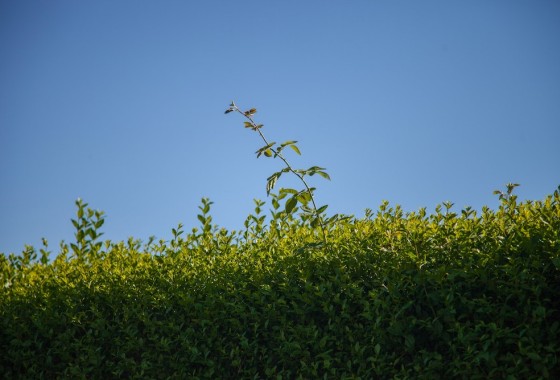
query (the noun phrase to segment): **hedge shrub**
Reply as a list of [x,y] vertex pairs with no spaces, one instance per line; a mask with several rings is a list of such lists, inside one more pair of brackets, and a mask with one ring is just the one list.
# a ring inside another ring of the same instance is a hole
[[345,218],[328,226],[328,246],[322,245],[322,233],[274,206],[268,223],[261,210],[263,203],[256,200],[255,214],[248,216],[244,231],[226,231],[211,224],[210,201],[203,199],[200,228],[185,234],[180,224],[169,241],[99,242],[103,215],[79,201],[75,244],[62,244],[56,257],[46,250],[27,247],[21,255],[0,256],[0,371],[6,379],[96,378],[165,379],[247,378],[414,379],[560,378],[560,194],[558,190],[541,201],[518,202],[512,193],[502,194],[498,209],[484,208],[480,213],[468,208],[455,213],[451,203],[440,204],[431,215],[424,209],[409,214],[384,202],[375,213],[368,209],[364,218]]

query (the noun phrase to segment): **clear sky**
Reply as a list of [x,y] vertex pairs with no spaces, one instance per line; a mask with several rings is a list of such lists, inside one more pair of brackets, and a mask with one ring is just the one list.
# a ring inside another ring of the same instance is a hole
[[376,209],[384,199],[411,212],[425,206],[431,212],[441,201],[453,201],[457,211],[466,206],[495,208],[499,203],[493,191],[512,181],[522,184],[516,191],[521,199],[542,199],[560,184],[560,1],[373,1],[146,1],[0,0],[0,253],[20,253],[26,243],[39,247],[44,236],[55,253],[61,240],[73,241],[74,202],[78,197],[106,213],[103,240],[171,238],[171,229],[181,221],[187,230],[198,225],[196,217],[202,196],[215,201],[211,213],[216,225],[237,230],[254,207],[253,198],[266,199],[266,177],[282,165],[270,159],[256,159],[254,151],[262,145],[257,134],[244,128],[240,115],[223,113],[233,99],[242,108],[257,107],[256,120],[265,125],[263,133],[273,141],[298,140],[302,157],[286,153],[296,167],[325,166],[333,181],[312,177],[318,204],[329,204],[328,211],[362,216],[366,208]]

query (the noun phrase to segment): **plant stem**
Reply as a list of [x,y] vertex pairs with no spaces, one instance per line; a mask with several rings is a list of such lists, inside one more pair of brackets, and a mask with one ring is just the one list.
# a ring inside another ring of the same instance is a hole
[[[284,157],[281,153],[277,151],[271,146],[269,149],[277,156],[283,161],[289,171],[298,177],[304,185],[307,191],[310,196],[314,211],[318,221],[321,228],[324,243],[327,244],[327,240],[325,228],[321,215],[318,213],[317,208],[312,191],[302,175],[294,170],[287,160]],[[270,145],[264,135],[261,131],[259,126],[258,126],[250,115],[246,113],[241,111],[236,105],[232,105],[232,109],[239,113],[247,119],[248,119],[253,127],[253,129],[257,131],[264,142],[268,146]]]

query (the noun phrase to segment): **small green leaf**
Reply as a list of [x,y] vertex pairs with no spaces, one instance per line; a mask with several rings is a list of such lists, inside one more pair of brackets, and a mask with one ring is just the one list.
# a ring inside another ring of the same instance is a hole
[[324,168],[316,166],[313,166],[308,169],[307,170],[309,171],[313,171],[326,170],[326,168]]
[[297,143],[297,141],[293,140],[288,140],[290,141],[286,141],[281,144],[282,147],[290,145]]
[[317,217],[311,220],[310,224],[312,228],[316,228],[319,224],[320,226],[320,219],[321,218]]
[[316,173],[322,177],[328,180],[330,180],[331,179],[329,175],[326,172],[322,171],[317,171]]
[[301,155],[301,153],[299,149],[296,145],[289,145],[291,149],[295,151],[298,155]]
[[281,174],[282,176],[282,171],[278,172],[276,172],[272,174],[272,175],[267,178],[267,180],[271,180],[274,177],[278,178],[276,179],[280,178]]
[[291,141],[287,141],[281,144],[280,148],[282,149],[287,146],[288,146],[292,149],[299,155],[301,155],[301,153],[296,145],[294,145],[298,142],[294,140],[289,140]]
[[297,204],[297,200],[295,196],[286,201],[285,208],[285,210],[287,214],[291,214],[293,210],[296,206]]
[[328,205],[323,205],[325,206],[321,206],[317,211],[317,214],[320,214],[324,212],[328,207]]
[[302,204],[306,204],[312,200],[312,198],[309,192],[304,190],[297,195],[298,199]]
[[270,192],[274,187],[277,181],[280,177],[282,173],[281,172],[277,172],[267,178],[267,183],[266,190],[268,195]]
[[301,208],[304,213],[311,214],[315,214],[313,209],[308,206],[308,203],[302,203],[302,204]]
[[269,149],[277,143],[273,142],[272,142],[262,147],[255,152],[257,155],[257,157],[260,157],[260,155],[265,154],[265,156],[269,157],[272,155],[272,151]]
[[298,191],[294,190],[296,189],[287,188],[283,188],[279,190],[280,195],[291,194],[298,194]]

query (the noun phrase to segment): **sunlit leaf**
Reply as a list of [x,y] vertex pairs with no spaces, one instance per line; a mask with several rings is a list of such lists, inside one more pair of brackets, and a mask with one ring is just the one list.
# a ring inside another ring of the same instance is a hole
[[278,192],[281,194],[298,194],[298,191],[294,189],[288,188],[283,188]]
[[301,191],[297,196],[301,203],[306,204],[311,201],[312,198],[309,192],[307,191]]
[[277,173],[279,172],[275,173],[269,177],[268,176],[266,188],[267,194],[271,193],[270,192],[274,187],[278,179],[281,175],[281,173]]
[[299,149],[296,145],[289,145],[291,149],[295,151],[298,155],[301,155],[301,153]]
[[257,155],[257,157],[260,157],[260,155],[265,154],[265,156],[269,157],[272,155],[272,151],[269,149],[276,144],[274,143],[276,142],[272,142],[262,147],[255,152]]

